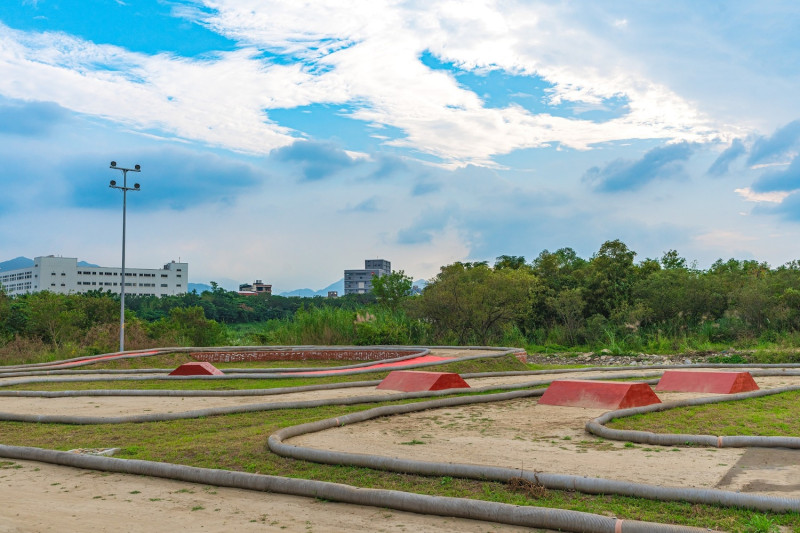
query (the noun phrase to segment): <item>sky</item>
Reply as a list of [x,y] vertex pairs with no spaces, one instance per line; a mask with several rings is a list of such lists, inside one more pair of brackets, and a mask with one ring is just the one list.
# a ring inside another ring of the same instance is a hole
[[172,260],[188,262],[191,283],[217,282],[228,290],[260,278],[277,292],[301,288],[321,289],[371,258],[384,258],[414,279],[434,277],[441,266],[458,261],[490,261],[503,254],[534,258],[542,251],[569,247],[588,260],[605,241],[620,239],[644,261],[672,250],[704,269],[718,259],[756,259],[777,267],[800,256],[800,5],[794,1],[646,2],[620,0],[587,2],[492,1],[48,0],[2,0],[0,10],[0,260],[55,254],[109,267],[120,265],[123,192],[107,187],[112,178],[122,184],[123,173],[108,166],[142,167],[127,178],[142,188],[127,194],[126,266],[155,269]]

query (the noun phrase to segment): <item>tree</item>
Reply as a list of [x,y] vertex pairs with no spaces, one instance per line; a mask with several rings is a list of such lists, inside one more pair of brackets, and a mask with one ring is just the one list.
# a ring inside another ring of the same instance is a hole
[[513,269],[515,270],[526,267],[525,256],[516,256],[502,255],[496,258],[494,267],[496,270],[505,269]]
[[560,293],[555,297],[551,297],[547,299],[547,304],[558,317],[564,327],[567,339],[570,344],[576,343],[577,339],[577,333],[583,320],[583,311],[585,307],[585,303],[581,295],[580,289],[568,289]]
[[29,315],[29,330],[31,334],[40,338],[43,342],[50,343],[55,348],[60,348],[65,342],[76,340],[80,332],[80,325],[85,322],[85,315],[79,310],[74,308],[73,299],[66,295],[56,294],[49,291],[43,291],[29,295],[28,301]]
[[176,307],[170,310],[168,318],[162,319],[155,323],[152,329],[159,335],[173,333],[179,343],[190,346],[214,346],[225,342],[225,330],[223,326],[215,321],[205,318],[203,307],[198,306],[184,308]]
[[615,311],[625,307],[630,303],[630,295],[636,272],[633,260],[636,254],[619,240],[612,240],[602,244],[597,254],[593,256],[587,268],[586,291],[584,295],[588,304],[588,315],[599,314],[611,319]]
[[687,269],[686,259],[680,256],[676,250],[672,249],[663,254],[662,258],[660,259],[660,263],[663,269],[667,270],[680,269]]
[[13,337],[12,332],[12,328],[10,323],[11,311],[11,302],[4,289],[2,284],[0,284],[0,344],[8,338]]
[[413,282],[411,278],[405,274],[403,270],[399,270],[387,275],[372,278],[372,292],[376,296],[378,303],[394,311],[411,293]]
[[475,342],[485,345],[500,338],[504,329],[520,318],[522,314],[529,306],[537,280],[533,274],[526,270],[503,269],[495,270],[482,263],[456,263],[441,268],[440,272],[423,291],[413,308],[418,317],[430,323],[440,338],[454,340],[460,344]]

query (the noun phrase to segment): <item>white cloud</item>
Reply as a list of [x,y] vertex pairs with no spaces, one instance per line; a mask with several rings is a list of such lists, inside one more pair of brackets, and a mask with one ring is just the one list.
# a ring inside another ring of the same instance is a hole
[[[303,136],[269,120],[269,110],[319,103],[347,103],[353,108],[352,117],[375,125],[396,127],[406,135],[386,143],[437,156],[448,166],[478,165],[495,167],[494,157],[517,149],[546,146],[556,143],[582,151],[602,142],[640,138],[698,142],[734,136],[733,128],[714,123],[692,104],[666,87],[644,77],[625,61],[625,53],[571,22],[569,9],[527,2],[406,2],[371,0],[342,4],[333,0],[316,2],[311,9],[306,3],[256,0],[206,0],[209,10],[194,13],[210,28],[241,43],[244,48],[206,60],[186,59],[163,54],[147,56],[54,33],[28,34],[0,26],[0,93],[15,98],[50,100],[82,113],[97,115],[141,129],[158,129],[185,138],[247,152],[264,153]],[[530,112],[522,107],[491,108],[447,71],[430,69],[419,60],[425,50],[461,68],[478,72],[500,69],[511,74],[539,76],[554,86],[548,95],[552,106],[567,102],[597,106],[613,96],[626,99],[629,109],[623,116],[602,123]],[[263,60],[257,50],[266,50],[301,60],[287,65]]]
[[708,246],[713,248],[726,249],[735,248],[741,243],[747,241],[756,241],[757,237],[738,232],[723,230],[713,230],[696,236],[694,240],[698,243],[704,246]]
[[[190,60],[161,54],[153,56],[133,53],[109,45],[97,45],[59,33],[27,34],[0,25],[0,69],[4,74],[0,79],[0,93],[10,98],[52,101],[78,112],[102,117],[139,129],[156,129],[181,137],[235,150],[263,153],[294,141],[291,130],[268,121],[262,110],[267,107],[304,105],[331,91],[316,87],[314,80],[297,66],[265,65],[252,57],[256,51],[244,50],[223,54],[213,60]],[[304,87],[306,91],[282,90],[291,85]]]
[[778,191],[758,193],[753,191],[748,187],[734,189],[734,191],[742,197],[746,201],[750,202],[763,203],[763,202],[781,204],[784,199],[790,195],[793,191]]

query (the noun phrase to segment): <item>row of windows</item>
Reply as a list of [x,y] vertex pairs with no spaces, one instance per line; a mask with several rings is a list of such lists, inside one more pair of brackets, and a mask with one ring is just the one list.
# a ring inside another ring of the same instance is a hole
[[0,277],[0,281],[4,282],[13,281],[24,279],[31,279],[32,275],[32,271],[27,271],[11,274],[7,274]]
[[17,282],[19,283],[4,284],[4,289],[9,292],[23,290],[31,288],[31,282]]
[[[100,282],[78,281],[76,285],[91,286],[117,286],[120,285],[116,282]],[[138,283],[126,282],[125,285],[127,287],[156,287],[156,283]],[[164,283],[159,285],[163,288],[168,287],[168,284]],[[177,283],[176,287],[181,287],[181,285]],[[55,286],[55,283],[50,285]]]
[[[77,275],[98,275],[115,276],[119,276],[121,272],[109,272],[87,271],[77,271]],[[125,275],[127,278],[128,276],[135,277],[137,276],[142,277],[156,277],[156,273],[146,273],[126,272]],[[169,276],[166,274],[161,274],[161,278],[165,278]],[[56,275],[56,273],[52,271],[52,275]],[[67,274],[61,273],[62,276]],[[179,273],[178,277],[181,277]]]

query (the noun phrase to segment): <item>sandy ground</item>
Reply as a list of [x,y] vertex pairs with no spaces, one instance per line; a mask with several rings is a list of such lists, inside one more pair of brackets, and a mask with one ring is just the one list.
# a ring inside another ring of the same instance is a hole
[[[602,414],[604,410],[538,405],[536,398],[428,411],[397,417],[385,418],[295,438],[290,443],[341,451],[368,451],[395,457],[494,465],[533,471],[573,474],[671,486],[712,488],[800,498],[800,451],[650,447],[601,440],[585,433],[584,422]],[[529,531],[495,524],[426,516],[292,497],[117,474],[108,474],[43,464],[0,460],[0,531],[200,531],[453,531]],[[257,397],[207,398],[167,398],[103,397],[49,399],[0,397],[0,412],[71,414],[102,416],[158,412],[178,412],[205,407],[382,394],[390,396],[395,393],[369,387]],[[576,379],[597,373],[471,379],[472,387],[553,379]],[[761,389],[800,384],[800,376],[755,378]],[[694,394],[658,393],[663,402],[699,396]]]
[[177,531],[235,532],[350,532],[354,531],[447,533],[458,531],[466,533],[517,532],[531,530],[476,521],[439,517],[322,501],[299,497],[201,485],[175,481],[120,474],[111,474],[25,461],[0,461],[0,533],[15,532],[136,532],[169,533]]

